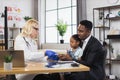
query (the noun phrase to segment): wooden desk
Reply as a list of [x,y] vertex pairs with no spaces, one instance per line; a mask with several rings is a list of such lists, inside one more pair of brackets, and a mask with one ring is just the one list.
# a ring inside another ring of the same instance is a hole
[[20,68],[12,68],[14,69],[10,71],[6,71],[2,68],[0,68],[0,74],[8,74],[6,75],[13,74],[24,74],[22,73],[27,74],[34,74],[47,73],[52,73],[65,72],[72,72],[85,71],[89,71],[90,69],[90,68],[81,64],[80,65],[79,67],[75,67],[65,68],[47,68],[45,67],[45,63],[32,62],[28,62],[30,63],[27,63],[26,67]]

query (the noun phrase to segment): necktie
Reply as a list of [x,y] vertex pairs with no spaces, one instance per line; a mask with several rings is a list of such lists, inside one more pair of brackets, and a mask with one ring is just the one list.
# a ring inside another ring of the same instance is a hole
[[83,45],[83,41],[81,41],[80,45],[81,49]]

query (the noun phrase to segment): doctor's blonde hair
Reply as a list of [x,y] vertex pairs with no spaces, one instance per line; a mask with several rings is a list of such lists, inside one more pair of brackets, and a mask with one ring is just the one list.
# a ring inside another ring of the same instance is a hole
[[33,19],[29,19],[31,20],[28,20],[25,24],[22,29],[21,35],[25,36],[26,37],[30,36],[30,35],[32,32],[33,27],[38,26],[39,25],[37,20]]

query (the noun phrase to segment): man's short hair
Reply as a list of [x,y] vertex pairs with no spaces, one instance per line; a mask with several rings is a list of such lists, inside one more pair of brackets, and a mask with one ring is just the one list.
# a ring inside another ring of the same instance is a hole
[[91,21],[86,20],[82,20],[80,23],[80,24],[85,26],[87,29],[92,30],[92,26],[93,26]]

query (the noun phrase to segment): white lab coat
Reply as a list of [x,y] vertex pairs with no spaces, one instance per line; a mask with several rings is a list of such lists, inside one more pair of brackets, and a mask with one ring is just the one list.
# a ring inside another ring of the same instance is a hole
[[[42,61],[46,61],[46,59],[44,53],[42,53],[38,52],[38,49],[36,41],[30,38],[27,37],[26,36],[24,40],[23,36],[19,35],[18,35],[15,40],[14,47],[15,50],[24,50],[24,54],[25,62],[32,61],[37,61],[41,62]],[[16,76],[17,80],[32,80],[36,74],[17,74]]]

